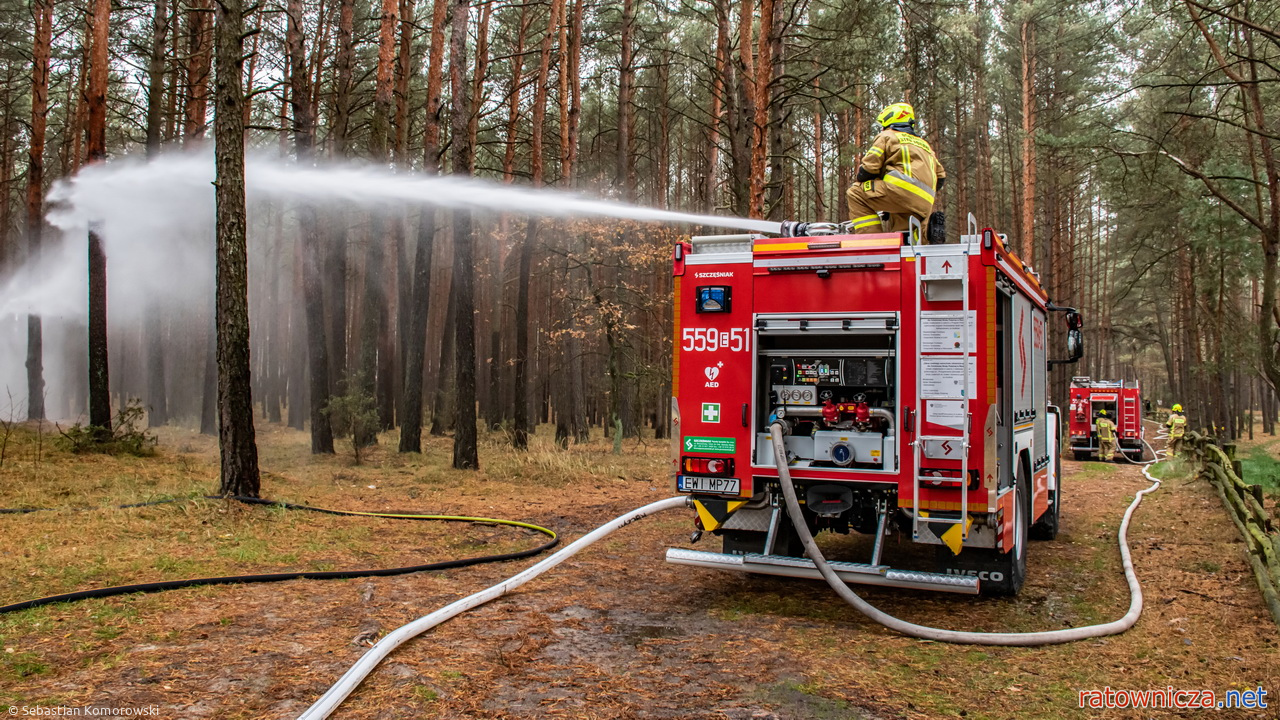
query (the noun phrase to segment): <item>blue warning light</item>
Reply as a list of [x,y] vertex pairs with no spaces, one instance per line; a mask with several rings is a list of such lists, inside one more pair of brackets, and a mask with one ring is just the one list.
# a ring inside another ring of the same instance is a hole
[[731,288],[726,286],[699,286],[696,290],[696,313],[712,313],[731,312]]

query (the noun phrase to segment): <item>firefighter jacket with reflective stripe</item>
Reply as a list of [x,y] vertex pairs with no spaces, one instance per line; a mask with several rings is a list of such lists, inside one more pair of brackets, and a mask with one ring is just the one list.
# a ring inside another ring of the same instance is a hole
[[928,142],[918,136],[892,129],[885,129],[876,138],[871,148],[861,159],[861,170],[871,175],[883,178],[884,182],[932,205],[936,191],[938,180],[947,176]]
[[1115,426],[1113,422],[1105,417],[1100,417],[1095,421],[1098,437],[1101,441],[1110,441],[1115,439]]
[[1184,435],[1187,420],[1184,415],[1176,413],[1171,413],[1165,424],[1169,429],[1169,438],[1180,438]]

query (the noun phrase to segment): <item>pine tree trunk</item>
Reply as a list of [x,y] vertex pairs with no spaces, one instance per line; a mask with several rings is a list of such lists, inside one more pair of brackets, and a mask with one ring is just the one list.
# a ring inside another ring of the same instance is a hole
[[761,65],[769,58],[768,73],[760,72],[767,78],[761,90],[761,96],[767,110],[766,120],[767,128],[764,151],[769,165],[769,179],[765,203],[762,208],[762,213],[771,219],[779,221],[793,216],[794,208],[790,205],[794,194],[794,181],[789,168],[790,156],[785,150],[785,134],[787,127],[787,111],[782,83],[785,68],[786,50],[784,44],[785,27],[784,3],[769,0],[761,5],[761,12],[771,12],[767,37],[762,36]]
[[[348,380],[348,328],[349,312],[347,295],[349,267],[348,246],[350,220],[348,214],[341,206],[330,212],[328,240],[329,247],[325,259],[325,285],[327,290],[329,311],[328,334],[331,386],[335,388],[342,382]],[[338,0],[338,21],[335,36],[334,105],[333,126],[329,135],[332,155],[344,159],[351,153],[350,140],[354,85],[354,14],[355,0]]]
[[[456,399],[456,416],[452,464],[455,469],[478,469],[476,398],[476,350],[475,343],[473,237],[471,210],[457,208],[453,214],[454,239],[453,296],[457,302],[455,347]],[[458,175],[469,175],[473,156],[468,133],[471,112],[470,87],[466,81],[467,53],[467,32],[471,0],[453,0],[450,52],[452,171]]]
[[574,186],[579,146],[582,89],[581,66],[584,0],[573,0],[572,9],[568,31],[568,66],[562,70],[571,79],[568,90],[569,102],[567,143],[564,156],[565,162],[562,175],[569,186]]
[[[388,417],[390,402],[387,385],[385,338],[389,328],[387,301],[389,285],[394,286],[395,275],[386,273],[386,240],[389,235],[389,219],[386,213],[376,210],[371,214],[372,228],[368,240],[365,268],[362,318],[360,338],[360,376],[364,392],[376,399],[381,427],[387,428],[393,419]],[[379,27],[378,55],[372,120],[370,125],[369,154],[377,163],[386,163],[389,159],[390,126],[394,97],[395,41],[399,7],[397,0],[382,0]],[[363,446],[377,443],[376,433],[371,430],[356,437],[354,441]]]
[[433,269],[434,239],[436,232],[436,208],[424,205],[420,210],[419,225],[414,265],[413,286],[413,296],[405,354],[405,368],[403,408],[399,446],[399,452],[421,452],[421,432],[423,417],[423,369],[426,353],[426,338],[430,307],[431,276]]
[[[518,449],[527,449],[528,436],[532,429],[528,413],[529,311],[529,289],[533,250],[537,241],[540,224],[538,216],[531,216],[527,223],[526,232],[520,247],[515,325],[516,329],[514,374],[515,394],[513,446]],[[541,43],[532,116],[531,143],[531,181],[535,188],[544,185],[544,134],[552,44],[557,32],[564,0],[552,0],[549,15],[547,28]],[[629,33],[625,13],[632,0],[624,0],[624,36],[622,93],[628,87]],[[627,172],[626,155],[622,147],[626,139],[619,139],[619,177],[625,177]],[[623,127],[628,124],[628,114],[620,93],[620,137],[624,132]]]
[[[763,218],[766,209],[764,193],[765,170],[769,152],[768,144],[770,83],[773,73],[771,54],[772,31],[775,0],[760,0],[760,22],[755,59],[752,66],[753,76],[748,82],[752,96],[750,183],[750,217]],[[747,15],[748,30],[743,34],[749,37],[751,17]],[[749,44],[743,51],[748,56],[752,49]],[[744,1],[744,9],[750,6]]]
[[[396,163],[408,166],[410,160],[407,154],[408,145],[410,81],[413,73],[413,49],[412,45],[415,22],[416,3],[412,0],[398,0],[400,16],[400,32],[399,51],[396,69],[395,94],[395,120],[394,124],[395,136],[393,146]],[[409,285],[407,281],[403,286],[407,298]]]
[[[308,308],[304,307],[305,303],[304,270],[301,258],[302,249],[300,241],[295,248],[294,270],[289,285],[289,299],[286,305],[289,309],[289,331],[280,333],[277,345],[288,348],[287,354],[292,360],[287,368],[279,368],[273,378],[277,409],[282,399],[287,406],[287,419],[289,428],[300,431],[306,429],[306,421],[314,410],[310,397],[311,386],[308,357],[308,336],[305,318]],[[275,421],[279,421],[279,411]]]
[[[413,297],[413,277],[408,234],[408,212],[398,208],[394,214],[395,230],[394,236],[398,293],[395,297],[395,345],[388,347],[388,355],[393,361],[388,373],[392,386],[391,396],[394,401],[394,411],[400,425],[404,423],[405,363],[407,359],[406,344],[409,340]],[[413,44],[416,4],[413,0],[398,0],[400,8],[400,42],[396,71],[393,157],[397,166],[408,168],[411,164],[408,149],[410,82],[413,72]]]
[[726,94],[726,103],[732,103],[728,110],[731,120],[731,143],[732,194],[735,214],[746,216],[752,213],[753,170],[755,139],[756,96],[754,88],[755,73],[753,32],[754,24],[754,6],[752,0],[740,0],[738,16],[738,61],[731,71],[736,73],[736,77],[726,80],[732,90]]
[[[825,195],[824,128],[825,120],[821,100],[814,99],[814,126],[814,221],[824,221],[826,216],[826,202]],[[816,73],[813,82],[815,98],[821,98],[820,91],[820,78]]]
[[345,156],[349,151],[350,120],[352,111],[354,83],[354,12],[355,0],[339,0],[339,12],[338,29],[336,35],[334,123],[332,133],[335,145],[334,152],[339,156]]
[[218,416],[217,391],[218,387],[216,308],[216,299],[208,306],[208,315],[200,318],[207,323],[203,339],[205,348],[200,418],[200,434],[213,435],[217,434]]
[[523,67],[527,32],[532,20],[528,4],[522,4],[515,42],[515,49],[511,58],[510,83],[507,90],[507,113],[503,165],[503,181],[510,184],[514,179],[520,110],[520,90],[523,78]]
[[972,125],[975,130],[974,135],[975,189],[974,210],[980,227],[989,227],[997,224],[992,153],[989,138],[990,109],[985,84],[987,62],[986,58],[989,36],[986,0],[977,0],[976,7],[978,32],[973,70],[974,79]]
[[198,142],[205,136],[208,101],[208,87],[211,63],[209,19],[212,7],[209,0],[192,0],[187,14],[188,36],[188,51],[186,81],[187,93],[185,113],[184,138],[186,142]]
[[[102,239],[92,224],[88,233],[89,321],[88,345],[89,359],[89,424],[103,432],[110,432],[112,422],[109,375],[107,328],[107,294],[106,257]],[[86,94],[88,110],[88,124],[86,137],[88,163],[103,162],[106,156],[105,148],[109,51],[109,32],[110,0],[93,0],[89,20],[89,38],[91,43]]]
[[502,421],[502,363],[500,362],[502,355],[501,330],[501,305],[500,298],[501,284],[498,284],[493,310],[494,314],[492,327],[490,331],[488,363],[489,367],[487,392],[489,399],[484,416],[486,428],[491,431],[499,429]]
[[[334,443],[331,422],[327,407],[331,393],[328,346],[325,329],[322,269],[321,231],[314,206],[306,206],[299,209],[299,237],[306,338],[311,450],[313,454],[334,453]],[[309,164],[314,156],[315,121],[309,71],[306,61],[302,0],[288,0],[286,40],[289,69],[290,94],[295,152],[299,164]],[[290,405],[290,418],[294,417],[298,409]]]
[[1022,108],[1022,199],[1020,232],[1015,245],[1015,251],[1025,262],[1032,262],[1035,245],[1034,238],[1035,203],[1036,199],[1035,98],[1035,68],[1034,28],[1028,19],[1021,24],[1022,73],[1021,78]]
[[[429,318],[437,210],[433,206],[425,205],[420,208],[420,216],[415,254],[412,296],[408,333],[405,343],[405,371],[399,452],[421,452],[421,429],[423,417],[423,371],[426,353],[426,337]],[[445,25],[448,9],[448,0],[434,0],[431,29],[424,141],[424,172],[435,173],[440,166],[440,119]]]
[[532,216],[527,220],[526,231],[519,250],[519,263],[515,317],[514,405],[513,432],[513,446],[517,449],[526,449],[530,430],[528,380],[529,340],[529,290],[532,260],[532,250],[538,236],[540,220],[537,216]]
[[217,297],[219,433],[221,456],[221,476],[220,495],[259,497],[260,482],[254,431],[250,368],[245,189],[244,183],[243,58],[243,0],[218,0],[215,36],[217,73],[215,96],[215,133],[217,245],[216,293]]
[[713,4],[716,20],[716,34],[715,61],[711,85],[710,112],[707,145],[707,166],[703,191],[703,212],[712,213],[716,211],[718,203],[718,188],[720,157],[721,127],[724,113],[729,47],[729,36],[727,11],[724,5],[725,0],[716,0]]
[[457,308],[457,298],[455,288],[451,284],[440,341],[435,392],[432,405],[432,423],[429,433],[434,436],[443,436],[454,427],[456,414],[454,410],[455,400],[454,376]]
[[[632,137],[634,132],[633,91],[635,72],[634,62],[633,35],[635,20],[635,11],[634,0],[622,0],[622,22],[620,43],[621,53],[619,65],[618,114],[618,126],[616,150],[616,186],[620,188],[622,200],[634,200],[635,183],[633,178],[632,155]],[[553,1],[553,14],[557,3]]]
[[[46,136],[53,15],[53,0],[33,0],[33,35],[31,118],[26,201],[27,205],[26,224],[29,262],[37,262],[40,256],[43,229],[44,185],[44,157]],[[43,327],[40,315],[32,314],[28,316],[28,341],[26,362],[28,402],[27,420],[44,420],[46,415],[43,363]]]
[[835,197],[836,203],[836,213],[833,221],[842,222],[849,220],[847,197],[846,190],[851,184],[853,176],[852,171],[852,163],[857,147],[851,135],[850,120],[850,110],[846,108],[836,115],[836,135],[837,157]]

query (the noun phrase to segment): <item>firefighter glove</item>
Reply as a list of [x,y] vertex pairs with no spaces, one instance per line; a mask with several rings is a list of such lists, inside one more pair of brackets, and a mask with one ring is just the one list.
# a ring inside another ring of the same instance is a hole
[[877,178],[876,174],[870,172],[860,165],[857,172],[856,181],[861,182]]

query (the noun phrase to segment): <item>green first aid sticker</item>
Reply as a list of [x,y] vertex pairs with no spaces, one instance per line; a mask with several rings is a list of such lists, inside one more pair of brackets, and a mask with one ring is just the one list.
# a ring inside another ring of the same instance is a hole
[[720,403],[702,403],[702,421],[708,423],[716,423],[720,422]]
[[683,447],[686,452],[699,452],[723,454],[734,454],[736,450],[736,439],[732,438],[688,436],[684,438]]

